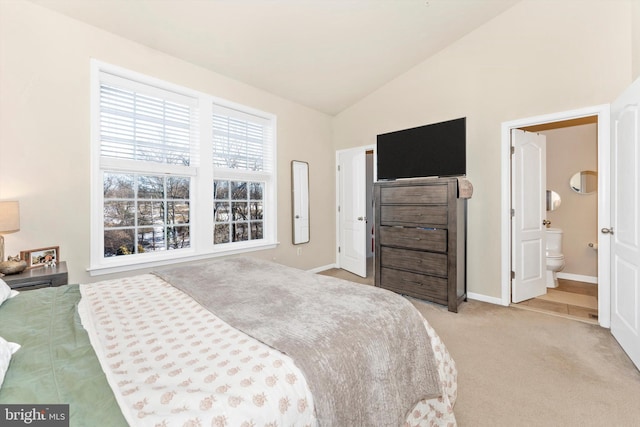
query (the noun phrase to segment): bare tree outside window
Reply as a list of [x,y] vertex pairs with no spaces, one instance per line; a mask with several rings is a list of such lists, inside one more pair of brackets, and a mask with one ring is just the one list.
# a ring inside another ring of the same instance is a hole
[[190,177],[110,173],[106,172],[104,182],[104,256],[108,257],[141,253],[163,251],[190,247],[190,203],[189,199]]
[[214,180],[214,244],[218,244],[251,240],[263,239],[263,205],[264,183],[258,182]]

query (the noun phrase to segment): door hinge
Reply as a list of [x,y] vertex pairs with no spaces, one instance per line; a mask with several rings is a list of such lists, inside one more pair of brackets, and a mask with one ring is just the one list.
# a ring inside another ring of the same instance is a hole
[[338,253],[341,253],[341,248],[339,245],[338,249]]
[[515,215],[515,209],[511,209],[511,212],[510,212],[512,219]]
[[337,210],[338,210],[339,213],[341,211],[341,207],[339,205]]
[[511,148],[511,154],[512,156],[515,152],[515,147],[513,146],[509,147]]
[[337,171],[339,172],[341,169],[340,165],[337,166]]
[[511,279],[515,279],[515,271],[511,271]]

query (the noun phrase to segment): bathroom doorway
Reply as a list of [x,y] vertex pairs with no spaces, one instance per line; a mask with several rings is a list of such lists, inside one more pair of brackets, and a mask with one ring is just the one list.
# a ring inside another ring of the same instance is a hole
[[[542,290],[543,294],[522,303],[519,307],[575,318],[607,327],[610,320],[609,246],[607,241],[599,245],[600,225],[609,223],[609,192],[607,179],[609,155],[609,106],[598,106],[585,109],[519,120],[503,124],[503,147],[507,153],[503,160],[503,171],[507,178],[503,183],[503,205],[507,214],[503,218],[503,268],[502,304],[509,306],[512,302],[512,285],[515,281],[515,268],[512,260],[514,232],[512,228],[513,202],[519,195],[511,194],[511,130],[519,129],[542,134],[547,138],[545,161],[548,166],[546,174],[548,200],[558,200],[554,209],[543,214],[544,223],[551,221],[550,227],[563,230],[562,249],[565,260],[564,268],[556,273],[559,287]],[[576,173],[580,181],[582,170],[596,173],[597,190],[583,195],[572,188],[571,179]],[[531,266],[532,270],[537,270],[546,274],[546,259],[543,254],[541,265]]]
[[557,263],[558,272],[547,272],[547,288],[545,294],[517,303],[517,307],[554,314],[562,315],[591,323],[598,323],[598,284],[597,275],[598,263],[597,240],[598,236],[597,219],[598,212],[597,191],[598,155],[597,116],[589,116],[574,119],[522,127],[524,131],[533,132],[546,136],[546,231],[555,231],[560,238],[562,247],[547,258],[549,264]]

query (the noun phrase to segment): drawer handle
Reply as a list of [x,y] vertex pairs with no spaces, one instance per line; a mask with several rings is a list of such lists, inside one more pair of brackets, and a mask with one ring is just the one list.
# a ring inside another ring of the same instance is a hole
[[418,241],[423,240],[419,237],[402,236],[399,237],[402,239],[409,240],[413,240]]

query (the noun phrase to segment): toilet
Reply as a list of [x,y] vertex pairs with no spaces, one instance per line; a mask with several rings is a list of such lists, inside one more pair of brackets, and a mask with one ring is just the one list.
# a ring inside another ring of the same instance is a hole
[[546,265],[547,273],[546,284],[547,288],[554,288],[558,287],[558,281],[556,276],[557,272],[562,270],[565,264],[564,260],[564,256],[562,252],[562,237],[563,233],[561,229],[557,228],[548,228],[546,231]]

